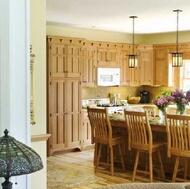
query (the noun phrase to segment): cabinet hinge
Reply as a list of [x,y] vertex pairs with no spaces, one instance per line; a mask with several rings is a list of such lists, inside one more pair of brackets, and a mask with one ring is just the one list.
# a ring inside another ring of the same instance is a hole
[[51,46],[49,48],[51,51]]
[[50,85],[52,85],[52,82],[50,82]]

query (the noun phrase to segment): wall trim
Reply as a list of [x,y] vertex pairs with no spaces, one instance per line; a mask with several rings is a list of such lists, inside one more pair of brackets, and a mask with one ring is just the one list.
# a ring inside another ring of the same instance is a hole
[[31,142],[36,142],[43,141],[47,141],[51,135],[52,134],[41,134],[39,135],[32,135],[31,138]]

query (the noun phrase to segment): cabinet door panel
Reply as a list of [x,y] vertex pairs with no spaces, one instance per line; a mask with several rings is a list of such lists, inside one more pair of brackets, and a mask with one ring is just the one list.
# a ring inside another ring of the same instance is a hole
[[66,71],[66,46],[62,45],[51,45],[50,44],[48,53],[49,55],[49,62],[48,60],[49,64],[48,66],[49,70],[49,73],[51,77],[65,77]]
[[121,52],[120,56],[120,60],[121,76],[121,85],[127,85],[125,86],[132,85],[137,85],[138,83],[138,69],[136,68],[129,68],[128,65],[128,58],[131,50],[129,49],[122,49]]
[[80,80],[76,79],[68,79],[66,83],[66,91],[65,95],[66,103],[66,122],[67,124],[66,129],[67,137],[66,141],[67,143],[67,147],[70,148],[75,146],[80,148],[81,140],[81,98],[81,84]]
[[97,57],[97,52],[96,48],[90,47],[84,47],[82,50],[81,63],[82,85],[85,86],[95,86],[96,84],[96,73]]
[[60,81],[56,81],[52,80],[50,83],[49,92],[49,94],[52,94],[49,97],[49,115],[48,132],[51,133],[51,136],[48,142],[49,151],[49,155],[56,151],[59,151],[64,149],[66,145],[66,137],[65,118],[65,101],[62,94],[65,88],[65,82],[64,80]]
[[116,49],[100,48],[98,50],[98,66],[101,67],[119,67],[120,65],[119,66],[118,54],[118,50]]
[[91,132],[91,128],[90,121],[89,122],[87,111],[84,111],[82,112],[83,116],[82,114],[83,120],[83,131],[82,135],[83,141],[83,148],[85,148],[85,146],[91,145],[91,134],[92,136]]
[[81,48],[78,46],[68,46],[67,49],[67,77],[80,77],[80,54]]
[[144,50],[140,50],[139,59],[139,76],[138,74],[139,80],[139,84],[144,85],[152,85],[153,83],[153,52],[152,48],[151,50],[142,49]]
[[105,66],[109,66],[109,62],[108,64],[109,59],[108,61],[107,49],[98,49],[98,66],[103,66],[101,67]]
[[71,46],[65,45],[63,44],[59,45],[55,44],[57,45],[49,45],[48,50],[48,68],[49,76],[52,77],[60,78],[61,77],[80,77],[81,74],[80,69],[80,54],[81,50],[80,46]]
[[160,50],[155,50],[155,85],[162,85],[167,86],[168,84],[168,53],[167,49],[158,49]]
[[114,67],[117,66],[115,67],[119,66],[117,67],[121,66],[119,65],[118,56],[118,51],[116,50],[108,50],[107,54],[108,52],[108,55],[109,65]]

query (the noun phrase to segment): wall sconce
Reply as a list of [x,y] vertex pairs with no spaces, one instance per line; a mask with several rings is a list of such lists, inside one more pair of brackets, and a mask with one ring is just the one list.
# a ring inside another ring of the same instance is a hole
[[18,141],[14,138],[8,135],[8,131],[7,128],[4,132],[5,135],[2,137],[0,137],[0,177],[4,177],[5,181],[1,184],[3,189],[12,189],[12,183],[8,179],[12,176],[23,175],[32,173],[42,169],[43,167],[42,161],[40,157],[33,149],[22,143]]
[[176,40],[176,52],[173,52],[172,55],[172,67],[182,67],[183,65],[183,54],[180,52],[178,52],[178,30],[179,16],[179,12],[182,12],[182,10],[176,9],[178,10],[174,10],[172,11],[177,13],[177,25]]
[[128,65],[129,68],[134,68],[138,67],[138,55],[135,55],[134,52],[134,19],[138,17],[136,16],[132,16],[128,17],[133,19],[133,36],[132,41],[133,47],[132,51],[133,49],[132,54],[128,55],[129,56]]

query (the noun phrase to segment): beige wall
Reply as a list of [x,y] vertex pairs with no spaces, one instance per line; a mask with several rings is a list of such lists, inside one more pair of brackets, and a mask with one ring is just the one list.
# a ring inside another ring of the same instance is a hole
[[[100,41],[105,41],[123,43],[132,43],[132,35],[130,34],[121,33],[113,32],[109,32],[97,30],[88,29],[84,29],[70,28],[58,26],[47,25],[47,35],[64,36],[69,37],[73,37],[84,38],[89,40]],[[141,38],[141,36],[135,36],[135,42],[137,42],[141,39],[138,39],[139,37]]]
[[[75,37],[84,38],[89,40],[104,41],[114,42],[125,43],[132,43],[132,35],[130,34],[125,33],[109,32],[96,30],[88,29],[82,29],[63,27],[61,26],[47,25],[47,35],[63,36],[70,37]],[[135,43],[140,44],[150,44],[171,43],[175,43],[176,41],[176,32],[167,32],[169,33],[151,34],[135,34]],[[179,32],[179,43],[182,42],[190,42],[190,31],[185,31],[187,32]]]
[[[140,39],[143,40],[139,42],[141,43],[146,44],[153,44],[170,43],[176,43],[176,32],[170,32],[170,33],[154,34],[148,34],[142,36],[144,37]],[[190,42],[190,31],[185,31],[187,32],[179,32],[178,39],[179,43],[182,42]]]
[[[33,53],[35,54],[34,73],[34,91],[35,97],[34,95],[35,105],[35,116],[36,124],[31,126],[31,135],[40,135],[46,133],[46,0],[31,0],[31,37],[30,41],[33,48]],[[32,189],[46,189],[46,141],[42,141],[38,142],[32,142],[32,148],[37,151],[42,158],[43,163],[44,167],[41,171],[36,172],[31,175]]]

